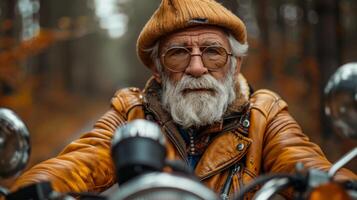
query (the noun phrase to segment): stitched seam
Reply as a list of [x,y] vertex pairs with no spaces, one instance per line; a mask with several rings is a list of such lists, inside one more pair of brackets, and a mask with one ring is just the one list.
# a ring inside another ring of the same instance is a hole
[[244,172],[253,178],[253,179],[257,177],[257,175],[253,172],[246,168],[244,168]]

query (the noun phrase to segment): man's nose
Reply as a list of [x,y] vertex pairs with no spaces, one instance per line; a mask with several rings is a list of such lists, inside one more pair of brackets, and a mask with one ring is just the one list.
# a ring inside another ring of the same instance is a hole
[[186,68],[185,73],[190,75],[194,77],[199,77],[207,73],[208,73],[208,69],[204,66],[204,64],[202,60],[202,58],[199,54],[195,54],[191,56],[191,59],[188,67]]

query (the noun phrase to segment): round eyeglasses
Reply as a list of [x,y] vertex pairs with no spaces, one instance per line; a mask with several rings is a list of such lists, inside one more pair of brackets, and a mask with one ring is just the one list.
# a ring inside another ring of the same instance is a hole
[[216,71],[225,66],[226,62],[227,64],[228,56],[232,56],[232,53],[228,53],[224,47],[218,46],[202,46],[204,47],[199,47],[201,52],[199,53],[191,53],[192,47],[172,47],[166,50],[161,56],[164,67],[173,72],[181,72],[185,71],[189,64],[192,56],[200,56],[205,67],[210,71]]

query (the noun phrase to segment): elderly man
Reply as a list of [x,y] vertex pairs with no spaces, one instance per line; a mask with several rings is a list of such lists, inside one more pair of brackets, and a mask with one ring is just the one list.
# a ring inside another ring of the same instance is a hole
[[[312,167],[328,171],[331,165],[317,145],[309,141],[293,118],[289,115],[286,103],[276,94],[268,90],[260,90],[252,92],[246,80],[240,73],[242,58],[247,53],[246,30],[241,20],[215,1],[211,0],[164,0],[143,29],[137,43],[137,52],[142,62],[151,70],[153,75],[143,91],[136,88],[130,88],[119,90],[112,99],[112,108],[95,124],[94,129],[69,145],[55,158],[46,161],[32,168],[17,180],[15,188],[45,179],[51,181],[55,190],[63,192],[70,191],[102,191],[114,184],[115,180],[114,169],[110,154],[110,146],[113,133],[118,127],[134,119],[145,118],[159,124],[168,139],[168,157],[174,159],[182,159],[191,167],[202,182],[219,194],[230,177],[232,181],[230,192],[237,191],[262,173],[277,172],[293,173],[296,162],[302,162],[307,167]],[[352,172],[344,169],[338,173],[338,178],[357,178]]]

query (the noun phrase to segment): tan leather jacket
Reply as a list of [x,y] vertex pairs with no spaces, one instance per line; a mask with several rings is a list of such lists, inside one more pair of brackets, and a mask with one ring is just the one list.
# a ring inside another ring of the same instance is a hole
[[[203,183],[218,193],[220,193],[230,170],[235,167],[230,191],[237,191],[244,185],[263,173],[274,172],[294,172],[296,162],[302,162],[307,167],[312,167],[325,170],[329,169],[331,165],[317,145],[309,141],[308,137],[303,134],[300,127],[287,111],[287,104],[276,94],[268,90],[259,90],[249,95],[247,84],[241,75],[238,81],[239,92],[237,99],[229,109],[221,122],[205,128],[202,132],[206,134],[210,134],[213,138],[195,168],[195,173]],[[185,144],[170,116],[162,110],[159,98],[160,85],[151,79],[143,92],[136,88],[127,88],[118,91],[112,99],[112,107],[95,125],[93,130],[85,134],[79,139],[70,144],[56,157],[40,163],[22,175],[16,182],[12,189],[43,180],[50,180],[56,191],[65,192],[72,191],[77,192],[84,191],[101,192],[115,183],[114,167],[110,155],[111,139],[116,128],[134,119],[145,118],[157,120],[168,139],[168,158],[186,159]],[[357,179],[356,175],[345,169],[339,171],[338,177],[344,179]]]

